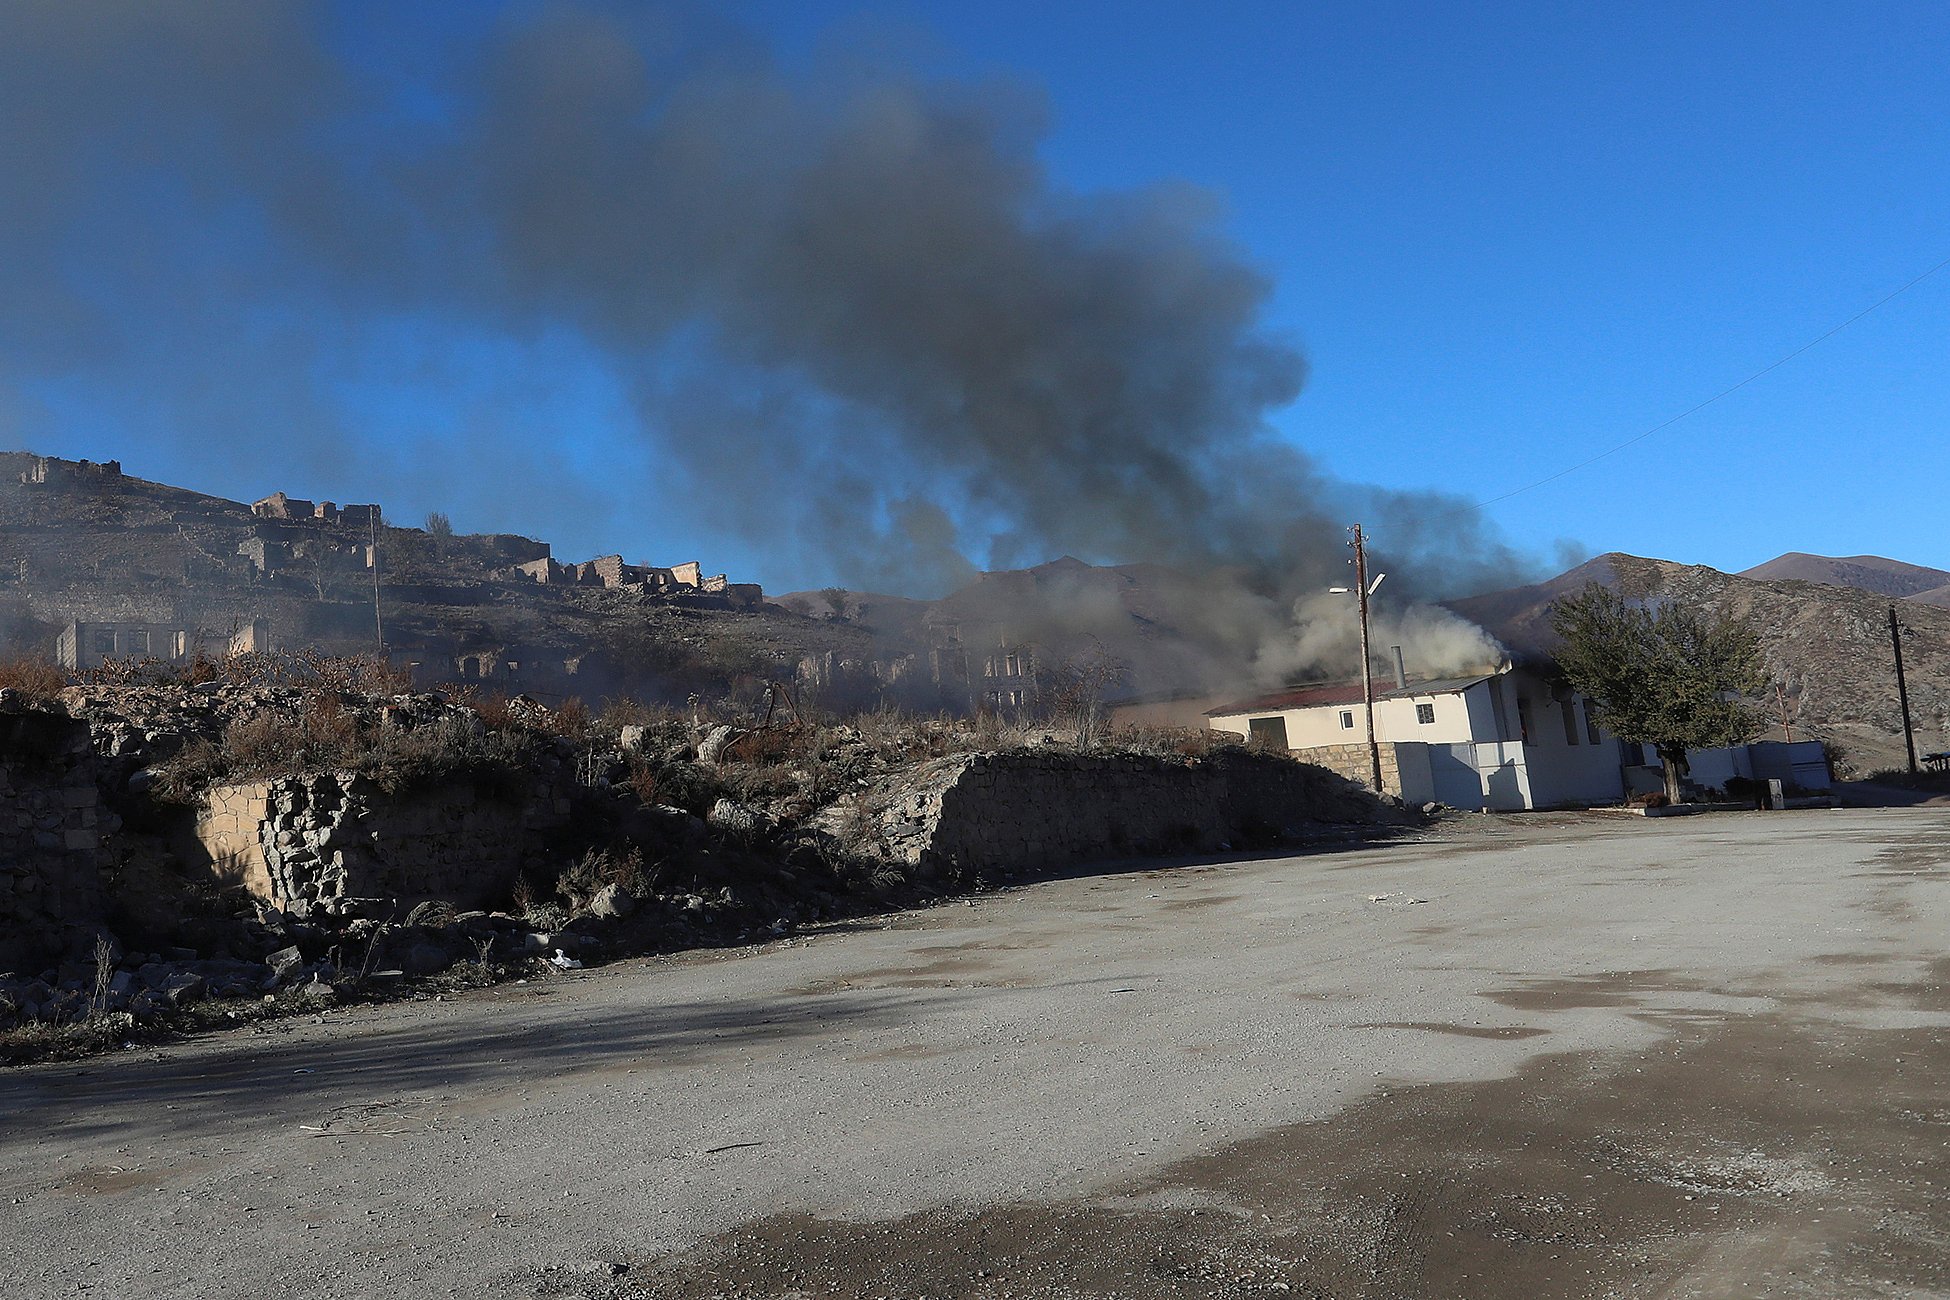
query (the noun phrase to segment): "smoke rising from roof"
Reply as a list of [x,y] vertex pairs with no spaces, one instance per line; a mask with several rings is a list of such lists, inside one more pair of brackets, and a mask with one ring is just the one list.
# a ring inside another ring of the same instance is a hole
[[[350,57],[326,10],[288,1],[74,5],[27,0],[0,14],[0,153],[21,162],[0,179],[0,244],[23,275],[0,309],[0,398],[139,382],[153,391],[154,415],[213,459],[245,456],[274,469],[295,454],[330,472],[360,447],[358,385],[418,325],[515,348],[591,345],[623,393],[657,489],[579,470],[517,429],[475,419],[419,467],[504,526],[546,530],[552,496],[568,519],[606,508],[621,522],[629,490],[667,492],[674,472],[724,528],[752,539],[796,575],[924,594],[943,591],[976,572],[1071,553],[1099,562],[1159,561],[1210,574],[1214,600],[1237,593],[1262,639],[1301,595],[1342,577],[1344,521],[1364,519],[1396,575],[1390,597],[1450,594],[1503,582],[1526,567],[1463,501],[1332,482],[1267,423],[1306,380],[1303,354],[1264,325],[1269,283],[1224,236],[1217,200],[1183,183],[1107,195],[1068,192],[1037,161],[1043,106],[1022,86],[931,82],[899,66],[840,60],[789,73],[739,34],[580,5],[508,10],[431,65],[411,92]],[[457,362],[427,355],[416,362],[433,383]],[[480,469],[455,475],[455,451]]]

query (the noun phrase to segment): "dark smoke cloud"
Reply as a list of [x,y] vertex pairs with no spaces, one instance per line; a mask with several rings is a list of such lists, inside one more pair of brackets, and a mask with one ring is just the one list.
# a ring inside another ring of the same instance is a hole
[[[1343,573],[1343,522],[1365,518],[1397,572],[1391,598],[1493,586],[1525,567],[1463,502],[1333,483],[1266,421],[1300,392],[1307,370],[1299,350],[1264,327],[1269,284],[1225,238],[1212,196],[1180,184],[1110,195],[1068,193],[1038,162],[1041,101],[1018,85],[945,84],[843,58],[789,76],[748,39],[655,13],[563,6],[511,9],[464,33],[406,89],[350,55],[332,12],[297,3],[20,3],[0,12],[0,249],[17,272],[0,309],[0,391],[113,379],[150,386],[162,420],[214,458],[248,457],[274,474],[296,457],[323,473],[416,475],[542,526],[537,499],[557,495],[584,520],[607,505],[622,522],[628,487],[578,472],[485,420],[411,453],[362,444],[344,388],[370,378],[379,341],[414,324],[520,348],[560,332],[593,346],[625,387],[661,493],[680,481],[715,527],[744,536],[788,573],[916,592],[941,591],[984,569],[1056,556],[1189,565],[1250,606],[1251,636],[1277,635],[1296,599]],[[449,454],[522,466],[509,492],[492,469],[455,478]],[[416,381],[438,385],[449,362],[431,356]]]

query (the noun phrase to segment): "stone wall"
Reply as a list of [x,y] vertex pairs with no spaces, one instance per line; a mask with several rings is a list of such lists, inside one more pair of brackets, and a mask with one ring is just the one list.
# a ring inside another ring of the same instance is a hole
[[542,785],[516,796],[463,781],[392,794],[351,773],[323,773],[222,786],[210,791],[196,821],[195,838],[202,865],[223,882],[243,885],[254,895],[285,907],[348,898],[397,900],[403,907],[428,899],[443,899],[463,909],[504,905],[523,867],[541,864],[546,837],[564,825],[570,810],[566,795]]
[[100,808],[95,759],[86,724],[59,713],[21,710],[0,712],[0,969],[25,968],[50,960],[74,944],[77,930],[100,920],[105,906],[100,863],[102,838],[114,819]]
[[1277,756],[1237,751],[1197,758],[1028,751],[957,756],[933,761],[868,803],[873,826],[888,855],[910,867],[922,879],[948,882],[1121,856],[1213,851],[1229,845],[1268,840],[1324,823],[1366,823],[1390,820],[1396,814],[1365,791],[1323,768]]
[[[1311,747],[1292,751],[1299,760],[1323,767],[1365,787],[1371,784],[1372,766],[1368,744],[1364,742]],[[1378,747],[1379,751],[1383,792],[1398,796],[1402,794],[1400,759],[1396,744],[1382,741]]]

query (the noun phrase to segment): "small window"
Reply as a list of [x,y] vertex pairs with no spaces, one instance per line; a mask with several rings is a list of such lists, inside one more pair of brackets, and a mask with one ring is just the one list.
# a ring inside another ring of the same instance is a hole
[[151,649],[148,630],[131,630],[126,634],[127,650],[128,654],[147,655]]
[[1417,703],[1416,708],[1416,713],[1418,724],[1426,725],[1435,723],[1435,713],[1433,703]]
[[1579,743],[1578,728],[1578,721],[1571,702],[1567,700],[1561,705],[1561,712],[1566,745],[1576,747]]
[[1583,702],[1583,713],[1585,726],[1589,743],[1595,746],[1601,743],[1600,728],[1595,715],[1595,709],[1592,702],[1588,699]]
[[1352,729],[1354,726],[1354,715],[1352,710],[1342,710],[1339,714],[1340,726],[1344,729]]
[[93,634],[93,645],[95,653],[106,655],[114,655],[116,651],[116,638],[115,633],[112,629],[98,631]]
[[1285,750],[1289,747],[1285,720],[1282,716],[1248,719],[1249,739],[1253,746]]
[[1517,703],[1520,742],[1528,744],[1531,740],[1531,704],[1529,698],[1519,696]]

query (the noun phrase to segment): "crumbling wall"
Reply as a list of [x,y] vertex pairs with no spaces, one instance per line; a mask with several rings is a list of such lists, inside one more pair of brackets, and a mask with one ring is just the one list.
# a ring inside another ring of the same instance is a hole
[[94,756],[86,724],[58,713],[21,710],[0,712],[0,969],[22,968],[45,961],[69,945],[75,929],[100,920],[105,906],[100,864],[102,837],[113,819],[101,809]]
[[439,898],[464,909],[503,905],[523,867],[540,865],[546,837],[563,826],[570,810],[566,794],[540,783],[518,794],[459,781],[399,793],[386,793],[370,780],[342,771],[225,785],[210,791],[196,820],[195,837],[204,866],[225,883],[240,884],[256,896],[286,907],[350,898],[397,900],[403,905]]
[[1029,751],[955,756],[930,762],[866,805],[885,851],[924,879],[947,881],[1002,875],[1109,857],[1202,851],[1290,834],[1321,823],[1365,823],[1391,820],[1397,814],[1365,790],[1322,768],[1276,756],[1224,752],[1201,758]]

